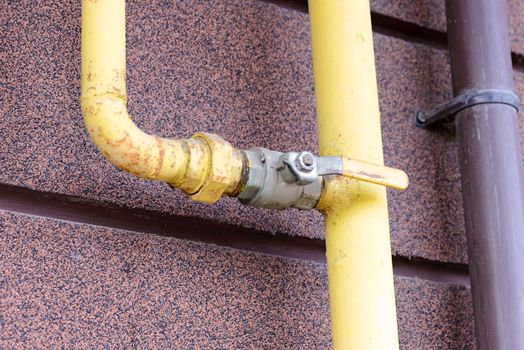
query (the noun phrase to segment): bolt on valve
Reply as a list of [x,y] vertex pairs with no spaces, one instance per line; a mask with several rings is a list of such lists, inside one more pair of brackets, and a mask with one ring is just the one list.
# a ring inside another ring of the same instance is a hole
[[283,153],[258,147],[242,151],[247,164],[248,172],[244,187],[238,196],[239,200],[245,205],[275,209],[283,209],[291,207],[302,209],[313,209],[319,201],[323,188],[324,176],[337,175],[385,186],[401,190],[407,188],[409,182],[406,174],[401,170],[352,159],[334,156],[323,156],[317,157],[308,151]]

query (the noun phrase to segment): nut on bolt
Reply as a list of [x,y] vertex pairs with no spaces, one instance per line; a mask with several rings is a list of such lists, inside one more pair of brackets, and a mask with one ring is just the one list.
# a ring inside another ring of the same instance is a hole
[[300,152],[296,159],[295,163],[296,163],[298,169],[305,172],[309,172],[315,169],[315,158],[313,154],[309,152],[305,151],[302,152]]
[[288,182],[297,182],[298,185],[305,185],[314,182],[318,178],[316,157],[311,153],[307,151],[303,151],[299,153],[295,152],[288,152],[283,154],[280,158],[282,163],[287,166],[287,170],[283,173],[289,173],[289,175],[284,175],[284,179]]

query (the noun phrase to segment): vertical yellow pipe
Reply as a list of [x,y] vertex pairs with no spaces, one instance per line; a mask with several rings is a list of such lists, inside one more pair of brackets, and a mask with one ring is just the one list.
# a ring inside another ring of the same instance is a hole
[[[334,349],[377,350],[398,349],[398,341],[386,194],[384,187],[353,180],[343,180],[339,178],[327,183],[326,194],[319,205],[325,216],[327,261]],[[365,0],[309,0],[309,8],[320,147],[321,156],[339,155],[383,165],[383,156],[369,2]]]

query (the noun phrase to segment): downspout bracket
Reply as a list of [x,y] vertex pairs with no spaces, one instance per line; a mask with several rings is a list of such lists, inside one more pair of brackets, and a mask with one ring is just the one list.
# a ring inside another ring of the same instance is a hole
[[465,109],[475,105],[484,104],[504,104],[514,107],[518,112],[519,108],[519,99],[513,91],[502,89],[471,89],[473,90],[468,90],[450,100],[440,104],[430,110],[422,111],[417,111],[415,114],[415,125],[419,127],[427,127],[439,122],[453,122],[456,114]]

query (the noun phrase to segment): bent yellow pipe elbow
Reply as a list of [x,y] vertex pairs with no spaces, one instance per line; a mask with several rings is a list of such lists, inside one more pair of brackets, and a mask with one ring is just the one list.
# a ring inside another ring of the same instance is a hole
[[128,115],[124,101],[117,97],[106,95],[108,96],[82,97],[82,107],[85,124],[92,139],[104,156],[119,168],[142,178],[162,181],[173,184],[177,183],[184,174],[183,169],[189,158],[188,152],[184,148],[184,142],[179,140],[170,140],[146,134],[135,125]]
[[239,191],[242,169],[242,159],[240,152],[216,135],[200,133],[189,139],[172,140],[148,134],[139,129],[132,120],[127,112],[126,99],[125,0],[82,0],[82,87],[81,106],[86,127],[92,140],[106,158],[119,168],[142,178],[166,182],[181,189],[196,200],[211,203],[217,200],[223,194],[234,194]]

